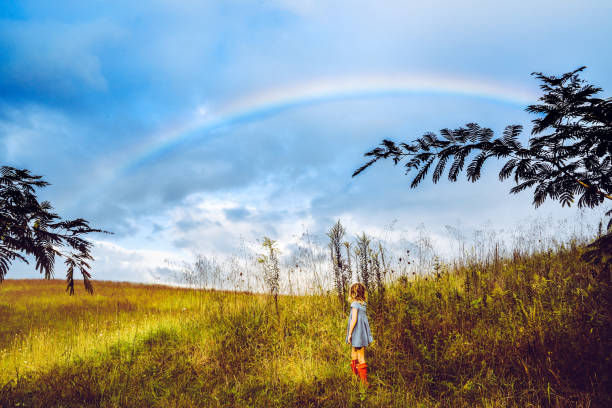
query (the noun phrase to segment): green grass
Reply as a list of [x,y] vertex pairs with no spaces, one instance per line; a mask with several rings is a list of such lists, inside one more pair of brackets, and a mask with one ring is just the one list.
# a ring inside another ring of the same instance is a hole
[[581,248],[569,245],[552,252],[468,265],[442,266],[435,275],[402,277],[388,286],[384,295],[372,294],[367,308],[376,342],[367,350],[371,387],[363,393],[349,370],[349,348],[344,343],[346,319],[334,295],[280,296],[280,318],[265,295],[192,290],[150,285],[96,282],[93,297],[81,291],[71,298],[64,293],[62,281],[7,280],[0,287],[0,406],[192,407],[210,406],[415,407],[505,407],[554,406],[612,407],[612,295],[609,272],[592,268],[579,260]]

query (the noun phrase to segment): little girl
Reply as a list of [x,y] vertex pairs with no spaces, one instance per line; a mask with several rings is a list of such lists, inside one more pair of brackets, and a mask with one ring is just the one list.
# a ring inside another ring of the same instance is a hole
[[351,354],[351,368],[354,374],[360,377],[362,383],[367,386],[367,365],[365,361],[365,347],[369,345],[373,341],[368,320],[366,313],[366,290],[364,285],[360,283],[353,283],[349,290],[349,300],[351,303],[351,312],[348,319],[346,342],[352,345]]

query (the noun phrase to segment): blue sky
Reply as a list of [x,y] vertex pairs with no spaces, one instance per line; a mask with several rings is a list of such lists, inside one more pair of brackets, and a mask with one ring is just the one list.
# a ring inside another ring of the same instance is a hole
[[[447,225],[460,225],[468,231],[489,222],[494,228],[511,228],[529,217],[573,218],[575,211],[550,203],[534,211],[529,193],[508,197],[510,183],[497,183],[494,163],[481,183],[427,184],[413,191],[401,169],[384,162],[352,180],[351,172],[363,162],[362,154],[383,139],[412,140],[425,132],[475,121],[500,133],[506,124],[525,124],[527,138],[531,118],[523,109],[538,98],[538,84],[529,73],[561,74],[586,64],[585,78],[610,93],[612,78],[609,74],[612,4],[608,1],[550,1],[530,2],[450,1],[410,2],[314,1],[156,1],[140,2],[98,1],[7,1],[0,6],[0,162],[42,175],[53,185],[40,192],[64,217],[83,217],[115,235],[96,235],[94,276],[99,279],[146,281],[168,259],[189,261],[198,253],[222,257],[236,252],[241,240],[254,243],[265,234],[277,239],[287,254],[293,239],[305,229],[322,237],[334,220],[341,219],[352,233],[382,234],[395,219],[394,228],[409,236],[423,223],[443,248]],[[37,276],[32,267],[17,264],[8,277]]]

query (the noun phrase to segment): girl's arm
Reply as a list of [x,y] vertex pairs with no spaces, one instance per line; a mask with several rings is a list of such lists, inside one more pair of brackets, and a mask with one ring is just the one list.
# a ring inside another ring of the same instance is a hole
[[352,316],[349,329],[349,342],[350,342],[353,330],[357,322],[357,316],[358,312],[356,308],[352,308],[351,310]]

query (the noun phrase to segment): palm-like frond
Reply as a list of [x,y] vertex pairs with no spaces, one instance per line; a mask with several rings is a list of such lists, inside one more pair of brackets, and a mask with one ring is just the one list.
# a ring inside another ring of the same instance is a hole
[[[93,259],[90,253],[92,243],[81,237],[92,232],[108,232],[90,227],[88,222],[81,218],[70,220],[62,220],[57,214],[53,213],[51,204],[47,201],[39,202],[35,196],[36,189],[50,185],[40,177],[33,175],[28,171],[2,165],[0,172],[0,283],[4,279],[13,260],[18,259],[27,263],[27,259],[19,253],[33,256],[36,262],[35,267],[47,280],[53,277],[56,256],[64,257],[67,268],[67,288],[72,295],[74,291],[74,270],[78,268],[83,278],[85,289],[91,293],[92,289],[89,260]],[[58,249],[65,246],[75,252],[66,255]]]
[[428,159],[420,169],[419,171],[413,180],[411,184],[411,188],[413,188],[417,187],[420,182],[425,178],[429,169],[436,158],[437,157],[433,156],[432,157]]
[[[415,187],[424,180],[431,166],[435,166],[431,181],[438,182],[447,167],[448,161],[452,159],[448,174],[449,181],[456,181],[463,170],[466,160],[471,160],[466,171],[467,179],[474,182],[480,178],[483,165],[491,157],[506,160],[498,176],[503,181],[512,176],[516,184],[509,192],[516,193],[535,186],[533,204],[539,206],[548,198],[558,200],[564,205],[571,205],[579,195],[578,206],[596,207],[612,194],[612,98],[595,98],[601,89],[585,82],[578,76],[586,67],[581,67],[558,77],[532,73],[541,83],[540,87],[544,93],[540,99],[540,103],[528,106],[526,111],[540,115],[533,121],[532,135],[528,147],[524,147],[519,140],[523,129],[522,125],[510,125],[504,129],[501,137],[495,138],[492,130],[471,122],[457,129],[443,128],[438,134],[428,132],[411,143],[396,144],[386,139],[380,146],[365,154],[371,159],[352,175],[357,175],[380,159],[392,158],[396,165],[406,159],[405,165],[406,173],[417,171],[410,187]],[[470,159],[473,152],[478,153]]]
[[[581,67],[558,77],[533,73],[541,82],[540,87],[543,92],[538,104],[527,106],[526,111],[539,115],[534,120],[528,147],[523,147],[520,141],[522,125],[510,125],[504,129],[501,137],[495,139],[493,132],[474,123],[455,129],[446,128],[439,131],[441,138],[429,131],[411,143],[397,144],[385,139],[381,146],[365,154],[372,158],[352,175],[358,175],[380,159],[392,158],[395,165],[405,160],[404,166],[407,174],[417,171],[410,188],[415,188],[424,180],[431,166],[435,165],[432,178],[434,184],[440,180],[450,159],[452,163],[448,172],[449,181],[456,181],[467,160],[476,152],[466,170],[467,179],[474,182],[480,178],[483,165],[491,157],[506,160],[498,175],[501,182],[513,176],[515,184],[509,191],[512,195],[533,187],[533,205],[539,207],[548,199],[559,201],[563,206],[571,206],[578,196],[577,206],[582,207],[596,207],[608,199],[612,201],[612,98],[598,98],[594,96],[602,90],[585,82],[578,76],[586,67]],[[596,262],[609,262],[612,257],[612,209],[605,214],[610,217],[607,226],[609,232],[604,238],[596,241],[585,255],[586,260]]]

